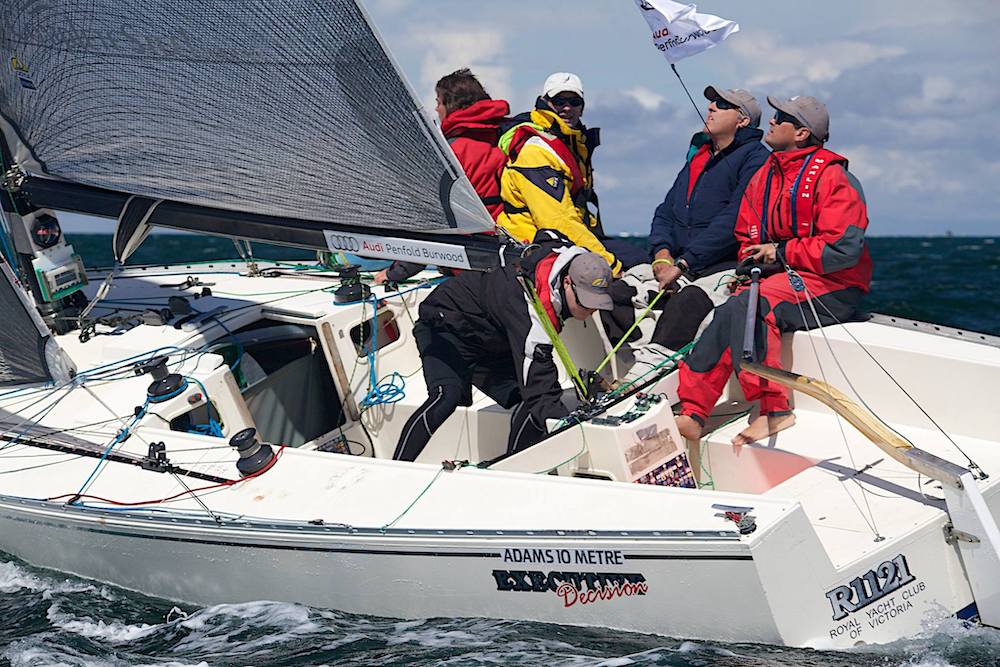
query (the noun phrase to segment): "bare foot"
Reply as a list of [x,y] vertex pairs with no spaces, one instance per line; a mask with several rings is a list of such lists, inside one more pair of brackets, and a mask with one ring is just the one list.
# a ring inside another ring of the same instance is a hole
[[749,426],[732,439],[732,445],[744,445],[763,440],[794,425],[795,421],[794,413],[775,416],[759,416],[750,421]]
[[694,419],[687,415],[679,415],[674,418],[681,436],[688,440],[699,441],[702,435],[702,426]]

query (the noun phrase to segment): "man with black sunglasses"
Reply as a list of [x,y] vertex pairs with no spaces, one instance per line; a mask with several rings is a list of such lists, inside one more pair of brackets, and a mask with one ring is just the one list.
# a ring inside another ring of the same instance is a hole
[[[847,171],[847,159],[823,147],[829,136],[829,117],[825,104],[812,97],[800,96],[787,99],[767,98],[776,112],[764,141],[775,151],[747,185],[735,227],[740,259],[762,265],[766,276],[760,280],[757,332],[753,359],[770,367],[781,368],[781,334],[828,325],[855,317],[858,303],[871,286],[872,263],[865,241],[868,219],[864,195],[857,179]],[[681,367],[678,387],[682,411],[677,422],[683,436],[696,441],[734,368],[747,400],[759,401],[760,409],[747,428],[733,439],[733,445],[746,444],[764,439],[795,424],[786,388],[740,370],[744,329],[749,303],[749,291],[745,287],[716,311],[713,320]]]
[[[633,299],[602,318],[613,338],[619,329],[624,333],[635,320],[635,308],[642,307],[662,289],[671,289],[671,296],[658,302],[664,306],[660,315],[642,329],[646,344],[632,346],[635,362],[627,377],[639,377],[662,364],[667,355],[690,343],[704,326],[714,309],[731,295],[724,278],[736,267],[738,246],[734,234],[737,214],[746,184],[767,158],[769,152],[761,142],[764,133],[758,128],[762,112],[756,99],[748,90],[708,87],[703,92],[709,103],[704,127],[692,137],[685,162],[662,203],[655,209],[648,244],[654,282],[649,282],[649,269],[631,271],[624,278]],[[617,303],[622,301],[623,287],[616,288]]]
[[610,246],[600,221],[597,197],[593,185],[592,155],[600,142],[599,128],[586,128],[581,120],[585,105],[583,85],[578,75],[562,72],[548,77],[532,111],[515,116],[510,127],[500,138],[499,146],[508,156],[508,163],[501,178],[501,196],[504,208],[497,223],[516,239],[528,243],[540,229],[553,229],[564,235],[577,245],[603,256],[615,273],[622,271],[622,258]]

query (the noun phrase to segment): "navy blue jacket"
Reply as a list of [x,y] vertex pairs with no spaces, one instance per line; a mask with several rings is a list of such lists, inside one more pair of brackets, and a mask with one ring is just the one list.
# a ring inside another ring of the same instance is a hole
[[736,263],[738,247],[734,234],[735,225],[743,193],[751,177],[766,161],[770,151],[761,143],[763,132],[755,128],[739,128],[732,143],[720,153],[710,158],[696,182],[689,202],[687,196],[690,171],[690,160],[700,146],[708,142],[708,135],[700,132],[693,137],[688,159],[662,203],[657,208],[653,218],[649,240],[651,257],[660,249],[667,248],[674,259],[684,259],[691,273],[697,275],[724,262]]

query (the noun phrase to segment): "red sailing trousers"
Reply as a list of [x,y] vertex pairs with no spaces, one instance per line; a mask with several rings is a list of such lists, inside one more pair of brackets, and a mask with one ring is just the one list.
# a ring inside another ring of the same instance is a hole
[[[775,368],[781,368],[781,334],[787,332],[811,329],[851,319],[863,294],[858,287],[847,288],[822,276],[801,272],[802,276],[819,317],[818,324],[807,302],[805,292],[795,292],[784,272],[761,279],[755,338],[754,360]],[[714,318],[686,360],[680,364],[679,395],[682,405],[680,413],[695,417],[703,423],[714,408],[734,367],[734,355],[738,362],[742,356],[747,309],[749,304],[749,288],[744,288],[716,310]],[[747,401],[760,401],[760,415],[771,415],[789,411],[789,400],[786,388],[739,369],[736,363],[737,377]]]

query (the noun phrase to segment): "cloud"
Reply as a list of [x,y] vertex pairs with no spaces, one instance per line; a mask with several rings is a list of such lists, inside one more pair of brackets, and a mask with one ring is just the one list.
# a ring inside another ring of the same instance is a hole
[[883,150],[861,145],[862,146],[846,146],[839,150],[850,159],[850,169],[862,182],[865,187],[878,189],[883,192],[897,194],[922,194],[931,190],[953,194],[969,191],[970,183],[950,175],[940,173],[939,153],[931,150],[920,151],[891,149]]
[[417,29],[417,43],[425,48],[420,71],[422,85],[431,86],[441,77],[460,68],[469,67],[478,76],[494,97],[504,97],[510,93],[511,68],[502,62],[507,61],[505,34],[498,30],[472,26],[456,25],[446,28],[425,26]]
[[656,111],[666,98],[662,95],[658,94],[643,86],[638,86],[624,91],[624,94],[631,97],[644,109],[650,111]]
[[595,187],[601,198],[602,222],[609,233],[647,233],[654,209],[662,200],[684,162],[688,143],[699,122],[690,106],[678,105],[647,89],[633,87],[624,90],[604,89],[590,94],[585,119],[588,124],[602,127],[602,145],[595,153]]
[[[845,0],[837,8],[823,7],[806,14],[788,11],[790,0],[767,0],[759,6],[731,9],[743,29],[721,47],[684,62],[681,68],[694,94],[705,83],[751,88],[765,105],[764,95],[813,94],[826,102],[831,112],[831,149],[845,154],[866,188],[873,212],[873,231],[884,234],[912,231],[918,219],[923,231],[987,227],[1000,210],[1000,133],[993,131],[1000,102],[995,35],[1000,31],[1000,4],[995,0],[968,0],[942,8],[938,0]],[[603,0],[557,0],[557,6],[573,6],[555,31],[549,22],[528,21],[502,3],[470,3],[466,0],[373,0],[373,13],[404,68],[428,99],[438,77],[464,65],[474,69],[493,96],[508,98],[516,112],[530,105],[542,80],[552,71],[576,71],[587,85],[586,123],[603,127],[603,144],[595,154],[596,180],[605,221],[609,230],[642,232],[683,163],[688,141],[700,122],[658,54],[649,45],[648,28],[632,8]]]
[[897,45],[881,45],[858,40],[839,40],[822,43],[803,43],[799,46],[778,46],[789,41],[774,33],[748,30],[742,39],[733,41],[732,49],[751,65],[751,74],[746,83],[752,87],[769,84],[802,82],[816,84],[833,81],[846,71],[868,66],[878,61],[903,55],[907,50]]

